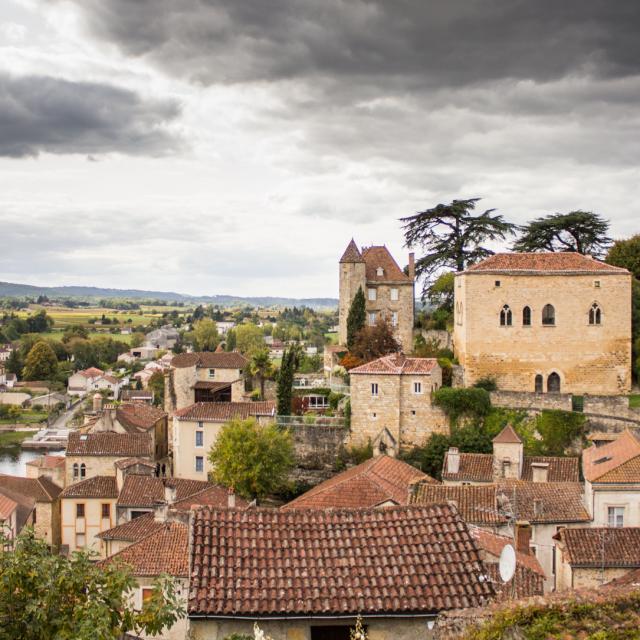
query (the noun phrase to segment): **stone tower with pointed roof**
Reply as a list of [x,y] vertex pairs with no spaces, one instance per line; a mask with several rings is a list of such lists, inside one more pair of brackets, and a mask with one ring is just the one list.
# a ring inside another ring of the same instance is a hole
[[358,288],[362,288],[366,300],[367,322],[370,326],[385,317],[394,329],[397,339],[405,353],[413,351],[414,289],[415,271],[413,254],[409,254],[409,274],[404,273],[385,246],[373,246],[359,250],[352,238],[339,262],[339,343],[345,346],[347,338],[347,319],[350,307]]

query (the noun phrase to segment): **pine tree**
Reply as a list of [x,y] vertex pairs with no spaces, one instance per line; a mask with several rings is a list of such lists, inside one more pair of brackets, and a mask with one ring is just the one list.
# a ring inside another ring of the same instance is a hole
[[285,349],[283,356],[277,383],[277,414],[285,416],[291,414],[293,380],[296,367],[296,352],[292,349]]
[[347,347],[351,349],[360,330],[365,326],[366,314],[366,305],[364,293],[361,286],[359,287],[352,301],[347,318]]

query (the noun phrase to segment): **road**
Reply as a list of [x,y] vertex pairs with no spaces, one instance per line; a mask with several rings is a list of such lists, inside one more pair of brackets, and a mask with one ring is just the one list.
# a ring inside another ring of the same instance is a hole
[[82,404],[82,399],[77,399],[71,406],[68,410],[58,416],[58,417],[52,424],[49,428],[54,429],[63,429],[68,428],[67,425],[69,421],[73,418],[78,408]]

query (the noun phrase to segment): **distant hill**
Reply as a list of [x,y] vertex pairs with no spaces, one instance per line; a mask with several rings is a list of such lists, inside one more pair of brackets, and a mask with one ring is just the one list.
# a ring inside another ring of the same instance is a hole
[[0,298],[13,297],[36,297],[43,295],[51,298],[92,299],[108,299],[112,298],[129,299],[146,299],[161,300],[167,302],[182,302],[190,304],[209,304],[223,306],[231,306],[246,305],[263,307],[274,306],[306,306],[312,308],[336,308],[339,300],[332,298],[314,298],[258,297],[247,297],[226,295],[194,296],[172,292],[130,289],[116,289],[82,286],[70,286],[50,287],[0,282]]

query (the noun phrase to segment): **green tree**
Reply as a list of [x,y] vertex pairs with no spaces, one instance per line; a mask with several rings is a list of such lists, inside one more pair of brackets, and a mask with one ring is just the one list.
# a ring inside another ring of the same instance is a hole
[[640,234],[636,234],[630,238],[615,241],[609,250],[605,261],[612,265],[628,269],[633,275],[636,280],[640,280]]
[[351,303],[347,319],[347,347],[351,349],[360,330],[364,328],[366,319],[366,303],[364,293],[361,286],[359,287]]
[[225,349],[227,352],[231,352],[235,350],[237,345],[236,340],[236,333],[234,329],[229,329],[226,334]]
[[216,322],[210,318],[206,317],[194,323],[193,334],[193,340],[195,351],[214,351],[216,348],[220,340]]
[[133,348],[140,347],[144,343],[145,339],[145,334],[141,332],[136,332],[131,335],[130,342],[130,346]]
[[37,342],[28,353],[23,371],[23,378],[26,380],[47,380],[53,378],[57,372],[58,362],[55,353],[49,344],[45,342]]
[[171,627],[183,614],[173,581],[165,575],[155,583],[152,596],[138,611],[132,606],[131,598],[137,585],[127,568],[117,563],[100,566],[95,563],[96,557],[90,553],[76,552],[67,557],[49,549],[45,542],[35,538],[31,530],[27,529],[15,540],[15,546],[0,553],[0,617],[1,622],[0,637],[27,640],[56,639],[93,640],[116,640],[128,632],[155,635]]
[[7,371],[16,375],[16,376],[20,376],[24,365],[22,360],[18,349],[14,347],[9,356],[5,364]]
[[260,384],[260,396],[263,401],[265,397],[265,380],[273,374],[273,366],[267,349],[263,349],[254,353],[250,362],[250,369],[251,375],[257,376]]
[[299,363],[297,351],[293,348],[289,348],[284,351],[280,368],[277,378],[277,414],[285,416],[291,414],[293,382],[296,370]]
[[451,314],[454,306],[454,290],[455,276],[454,272],[444,272],[438,276],[429,289],[427,295],[429,302],[437,308],[444,310]]
[[427,294],[431,278],[442,269],[462,271],[469,265],[494,253],[484,245],[488,241],[503,240],[515,231],[515,225],[504,220],[502,216],[494,214],[495,209],[490,209],[478,215],[472,214],[480,197],[463,200],[454,200],[449,204],[439,204],[432,208],[402,219],[406,247],[421,247],[426,253],[416,261],[416,276],[425,278],[423,297]]
[[260,426],[255,419],[231,421],[223,426],[217,439],[209,454],[209,459],[213,467],[213,477],[216,482],[232,488],[241,495],[247,498],[260,498],[278,491],[285,486],[288,475],[294,464],[294,452],[292,435],[286,430],[282,430],[275,425]]
[[263,349],[265,344],[264,340],[264,336],[261,328],[254,324],[250,323],[246,323],[236,327],[235,332],[237,349],[242,353],[250,357],[255,353]]
[[369,362],[385,355],[399,352],[402,348],[394,336],[393,329],[386,319],[382,319],[372,326],[366,326],[358,332],[350,353],[357,358],[365,362]]
[[579,210],[564,214],[557,213],[538,218],[529,223],[522,228],[520,237],[513,243],[513,250],[518,252],[569,251],[601,257],[611,243],[611,239],[607,235],[610,223],[597,214]]
[[150,377],[147,385],[149,390],[153,391],[154,397],[153,404],[162,408],[164,405],[164,392],[165,388],[164,383],[164,375],[159,371],[155,371]]
[[77,370],[82,370],[91,367],[98,367],[99,361],[95,348],[90,340],[74,339],[69,343],[69,347],[73,356],[75,366]]

